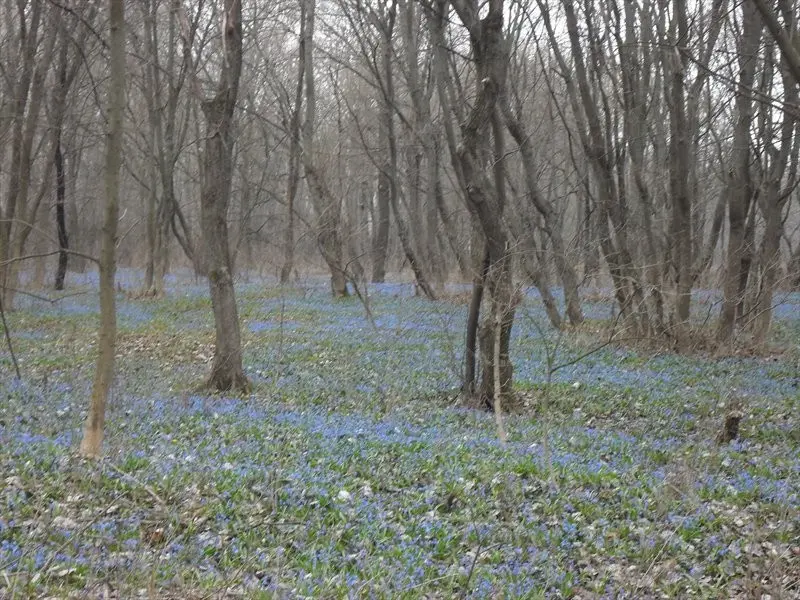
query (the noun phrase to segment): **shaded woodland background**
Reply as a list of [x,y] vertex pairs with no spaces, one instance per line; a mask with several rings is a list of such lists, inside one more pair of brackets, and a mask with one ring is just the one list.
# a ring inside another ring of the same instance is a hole
[[[142,1],[127,4],[124,39],[125,96],[116,262],[146,270],[143,295],[160,296],[169,269],[187,266],[217,282],[219,272],[272,274],[284,284],[307,272],[329,272],[333,296],[367,293],[367,286],[390,277],[412,277],[422,294],[434,300],[449,280],[475,282],[467,344],[483,356],[483,379],[490,388],[495,361],[504,386],[511,381],[508,346],[517,287],[530,284],[538,288],[553,327],[582,323],[581,290],[588,285],[612,288],[618,317],[629,335],[666,340],[678,349],[692,344],[691,291],[720,289],[713,342],[726,349],[736,338],[763,344],[780,293],[800,286],[798,95],[797,7],[787,0],[622,2],[593,0],[425,1]],[[103,178],[111,70],[106,5],[96,2],[23,0],[3,3],[0,189],[0,276],[4,307],[10,309],[19,290],[30,286],[63,288],[69,270],[84,271],[99,254],[105,197]],[[564,303],[556,302],[551,288],[563,289]],[[224,302],[235,305],[232,286]]]

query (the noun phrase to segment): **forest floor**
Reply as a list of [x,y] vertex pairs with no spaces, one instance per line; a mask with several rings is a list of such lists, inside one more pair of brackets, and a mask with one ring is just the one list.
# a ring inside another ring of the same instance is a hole
[[[538,300],[529,297],[519,309],[511,352],[524,409],[507,417],[508,443],[499,443],[492,415],[460,405],[457,395],[466,307],[454,302],[429,302],[411,296],[411,285],[383,285],[370,290],[375,329],[357,299],[331,301],[324,281],[283,288],[246,282],[238,286],[246,368],[255,390],[247,399],[198,394],[213,355],[213,325],[206,285],[173,279],[163,300],[138,300],[120,293],[117,374],[108,411],[105,459],[85,462],[76,455],[93,375],[98,314],[95,281],[74,279],[66,298],[51,304],[21,297],[8,322],[24,379],[15,381],[7,348],[0,349],[0,598],[595,598],[800,598],[800,294],[780,296],[773,343],[780,350],[770,356],[685,356],[634,346],[606,346],[547,377],[548,366],[565,364],[603,342],[596,325],[610,315],[611,305],[599,293],[585,306],[589,325],[559,337],[549,330]],[[715,441],[725,415],[734,406],[743,413],[739,440],[721,446]],[[696,301],[698,320],[717,311],[710,293]],[[121,273],[125,288],[136,289],[136,273]]]

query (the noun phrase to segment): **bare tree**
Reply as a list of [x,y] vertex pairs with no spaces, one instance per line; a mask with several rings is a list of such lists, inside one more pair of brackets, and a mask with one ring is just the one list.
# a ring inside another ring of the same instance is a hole
[[211,373],[207,383],[208,387],[221,391],[233,389],[242,392],[248,392],[250,385],[243,371],[240,326],[233,282],[233,269],[228,238],[228,223],[227,219],[233,173],[234,115],[242,67],[242,0],[224,0],[222,36],[223,57],[215,95],[201,103],[206,122],[206,133],[202,167],[201,222],[208,269],[208,278],[215,323],[216,344]]
[[300,1],[300,30],[298,38],[298,48],[297,71],[293,103],[289,110],[287,127],[289,139],[288,170],[288,176],[286,192],[286,203],[287,221],[284,236],[284,260],[280,274],[280,282],[285,285],[289,282],[294,265],[295,247],[295,233],[294,229],[295,209],[295,202],[300,181],[300,168],[301,150],[300,129],[307,55],[306,44],[306,13],[305,2]]
[[95,457],[100,455],[103,441],[106,403],[112,384],[114,372],[116,340],[116,298],[115,277],[117,262],[116,256],[117,224],[119,214],[120,170],[122,160],[123,122],[125,103],[125,27],[124,0],[109,0],[110,28],[109,42],[110,58],[110,79],[108,89],[108,129],[105,172],[104,176],[106,200],[101,253],[99,266],[100,274],[100,327],[98,335],[98,355],[89,410],[79,451],[85,456]]
[[[513,286],[513,274],[508,235],[503,219],[506,202],[504,160],[505,150],[500,100],[506,92],[508,52],[504,37],[504,0],[490,0],[482,18],[477,0],[456,0],[452,6],[469,33],[472,56],[475,66],[475,98],[461,127],[461,140],[452,154],[453,168],[460,180],[468,209],[480,226],[485,242],[484,268],[479,286],[489,293],[489,306],[478,332],[482,373],[478,395],[487,406],[506,405],[511,398],[513,383],[513,369],[509,354],[509,345],[516,301]],[[451,106],[446,83],[451,78],[446,66],[445,47],[437,43],[436,77],[443,84],[439,86],[439,99],[444,109]],[[433,31],[441,43],[442,26],[446,19],[447,2],[439,0],[431,13]],[[472,382],[465,380],[464,390],[472,389]],[[484,166],[490,156],[492,165],[488,169]],[[454,133],[452,129],[448,135],[453,141]],[[471,350],[467,347],[468,360]]]
[[761,42],[762,25],[752,2],[744,2],[742,6],[742,34],[738,41],[739,80],[736,99],[737,123],[734,131],[728,197],[728,211],[729,231],[725,275],[723,287],[724,298],[718,324],[717,339],[721,344],[731,341],[736,320],[737,308],[741,302],[741,281],[746,248],[746,219],[754,198],[754,188],[751,176],[750,130],[753,120],[753,101],[752,92],[756,71],[758,50]]
[[331,274],[331,292],[334,297],[343,297],[348,295],[346,272],[343,257],[343,248],[339,230],[341,205],[326,182],[320,158],[315,151],[316,107],[317,103],[314,70],[314,46],[315,0],[303,0],[305,12],[305,88],[306,106],[302,140],[303,140],[302,157],[306,180],[317,215],[316,231],[318,246]]
[[[88,39],[89,28],[83,25],[76,19],[70,20],[63,18],[58,21],[57,29],[58,41],[55,81],[51,97],[51,120],[53,132],[53,160],[56,178],[56,225],[59,248],[58,261],[54,284],[55,290],[63,290],[68,262],[69,241],[66,216],[66,173],[63,146],[63,132],[69,91],[77,76],[82,63],[82,55]],[[85,23],[92,23],[95,11],[91,6],[81,18]],[[73,38],[80,27],[80,33],[75,40]]]
[[[780,59],[773,69],[774,58],[771,46],[767,45],[768,52],[765,58],[770,74],[777,70],[780,83],[766,82],[769,88],[760,90],[769,99],[777,96],[776,89],[782,89],[784,94],[783,103],[784,108],[780,113],[780,123],[773,123],[776,112],[769,104],[762,109],[763,118],[760,139],[765,150],[762,154],[761,165],[762,190],[758,197],[758,204],[764,223],[764,229],[759,254],[761,278],[756,299],[750,310],[754,313],[753,331],[757,344],[766,342],[772,319],[774,297],[781,269],[781,240],[784,236],[785,210],[798,184],[798,160],[800,156],[800,134],[797,130],[798,124],[797,108],[800,104],[798,89],[800,82],[800,59],[794,46],[786,41],[797,37],[795,12],[786,0],[778,2],[779,13],[787,27],[783,28],[762,0],[755,0],[755,5],[768,31],[780,49]],[[790,256],[789,270],[793,266]]]
[[145,0],[142,4],[146,62],[144,66],[143,90],[147,107],[150,139],[147,150],[153,155],[147,158],[151,166],[151,176],[146,218],[148,249],[144,288],[146,294],[159,296],[163,290],[163,280],[170,267],[170,242],[173,235],[188,258],[199,270],[201,258],[196,252],[192,231],[177,199],[175,183],[175,172],[184,139],[188,131],[190,112],[187,108],[180,112],[183,92],[187,78],[194,68],[191,49],[196,37],[205,1],[200,2],[190,22],[182,5],[174,0],[167,1],[166,40],[162,40],[159,19],[161,0]]
[[18,27],[18,55],[9,54],[9,59],[16,63],[5,68],[12,98],[7,110],[10,118],[6,120],[10,131],[0,131],[2,135],[9,134],[11,155],[8,164],[9,178],[5,201],[0,204],[0,292],[4,297],[5,309],[12,309],[20,265],[27,240],[34,226],[41,203],[45,195],[53,161],[47,161],[47,177],[43,178],[37,193],[31,194],[31,187],[37,182],[33,179],[41,112],[46,96],[44,88],[57,37],[54,21],[60,17],[56,8],[35,1],[30,7],[23,1],[17,4],[17,15],[10,22]]

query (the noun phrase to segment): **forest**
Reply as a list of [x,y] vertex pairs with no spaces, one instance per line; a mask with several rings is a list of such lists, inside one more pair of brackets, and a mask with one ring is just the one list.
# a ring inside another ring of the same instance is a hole
[[35,598],[726,598],[769,600],[800,599],[800,6],[793,0],[4,0],[0,13],[0,599]]

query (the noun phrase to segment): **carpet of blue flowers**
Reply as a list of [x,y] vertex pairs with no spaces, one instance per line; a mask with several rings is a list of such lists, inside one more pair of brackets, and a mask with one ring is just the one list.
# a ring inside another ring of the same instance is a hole
[[[213,355],[213,324],[205,285],[173,277],[162,300],[141,300],[120,294],[117,375],[110,400],[104,460],[88,463],[76,455],[91,384],[98,313],[94,279],[75,282],[69,296],[51,304],[23,297],[8,318],[24,379],[15,381],[8,350],[0,349],[0,598],[54,597],[127,598],[800,598],[800,295],[781,296],[772,355],[716,359],[610,345],[547,377],[548,365],[565,364],[594,345],[591,327],[559,337],[547,330],[543,311],[533,294],[520,307],[513,340],[515,375],[525,408],[507,418],[508,444],[499,443],[492,415],[463,406],[457,400],[465,311],[463,303],[422,301],[401,283],[369,288],[375,328],[356,299],[331,301],[323,281],[282,289],[263,281],[238,285],[246,370],[255,390],[247,399],[198,394]],[[744,413],[739,441],[720,446],[714,442],[727,409],[734,405]],[[587,316],[606,319],[611,305],[600,300],[586,305]],[[136,290],[138,273],[122,272],[123,287]],[[714,298],[697,296],[698,319]]]

